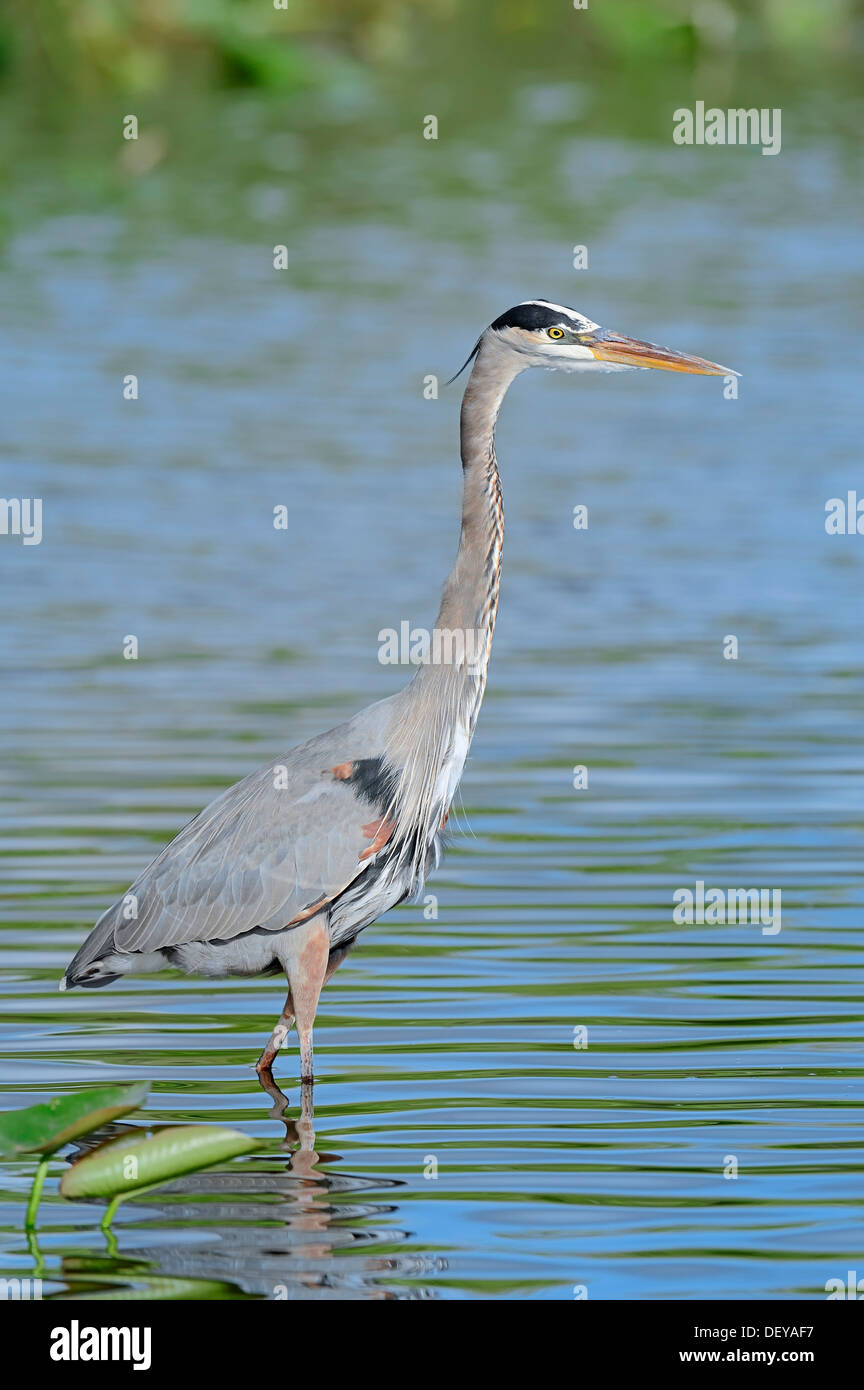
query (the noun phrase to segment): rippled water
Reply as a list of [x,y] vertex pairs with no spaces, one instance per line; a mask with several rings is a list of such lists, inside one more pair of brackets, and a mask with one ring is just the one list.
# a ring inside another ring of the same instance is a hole
[[[570,1298],[583,1285],[591,1298],[817,1297],[861,1257],[862,539],[825,536],[824,502],[860,483],[852,293],[858,266],[846,169],[830,143],[813,137],[768,162],[753,151],[696,152],[593,135],[526,84],[508,147],[490,130],[464,131],[442,170],[404,134],[382,163],[373,140],[337,123],[322,143],[268,107],[226,97],[211,116],[220,164],[164,169],[91,202],[49,191],[50,158],[30,169],[31,220],[9,235],[0,281],[4,300],[3,494],[44,498],[42,545],[1,537],[4,777],[0,1064],[4,1106],[23,1105],[99,1081],[145,1078],[154,1084],[143,1122],[224,1121],[272,1141],[267,1152],[124,1204],[106,1247],[96,1206],[71,1206],[47,1184],[35,1247],[21,1233],[31,1162],[3,1161],[0,1274],[30,1274],[37,1246],[48,1293],[182,1296]],[[428,889],[438,904],[400,907],[370,929],[326,990],[317,1021],[315,1115],[300,1116],[296,1051],[282,1053],[285,1123],[250,1068],[282,1004],[279,980],[206,982],[169,975],[59,996],[60,973],[93,920],[177,828],[225,785],[408,678],[376,661],[379,628],[431,621],[458,527],[457,386],[424,401],[422,377],[455,371],[482,326],[514,300],[537,294],[575,304],[606,325],[730,362],[744,373],[738,401],[724,401],[719,382],[650,373],[588,381],[535,374],[515,384],[498,429],[508,526],[502,605],[487,698],[464,781],[454,846]],[[672,893],[699,880],[713,887],[782,889],[782,930],[673,923]],[[571,244],[588,239],[591,270],[570,270]],[[289,272],[270,270],[273,243],[291,245]],[[123,402],[120,381],[138,373],[141,399]],[[573,531],[575,504],[589,505],[589,530]],[[272,529],[276,504],[289,506],[289,530]],[[138,662],[121,658],[126,635],[139,637]],[[727,634],[739,637],[738,661],[722,659]],[[590,785],[574,790],[573,767],[585,764]]]

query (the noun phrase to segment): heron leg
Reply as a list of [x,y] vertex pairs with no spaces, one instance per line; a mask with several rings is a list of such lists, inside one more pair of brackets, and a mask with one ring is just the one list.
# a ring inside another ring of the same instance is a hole
[[323,983],[325,986],[332,976],[342,963],[349,953],[354,944],[354,937],[351,940],[344,944],[331,949]]
[[287,947],[284,962],[290,985],[290,994],[300,1043],[301,1081],[310,1083],[313,1079],[313,1026],[321,990],[326,979],[330,953],[329,931],[326,914],[321,913],[293,928],[287,938]]
[[295,1014],[290,988],[281,1015],[274,1028],[269,1040],[256,1065],[256,1069],[260,1077],[262,1073],[270,1073],[274,1061],[281,1047],[294,1024]]
[[[267,1090],[272,1086],[278,1091],[272,1079],[272,1066],[282,1045],[295,1023],[295,1007],[290,987],[284,1007],[265,1049],[258,1060],[256,1067],[259,1077]],[[329,953],[321,988],[326,984],[347,956],[354,944],[354,939],[334,948]]]

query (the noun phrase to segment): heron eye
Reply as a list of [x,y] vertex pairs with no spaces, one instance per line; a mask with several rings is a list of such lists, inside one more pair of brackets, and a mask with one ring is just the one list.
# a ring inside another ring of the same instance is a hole
[[555,339],[559,339],[564,337],[564,330],[558,327],[553,327],[548,329],[548,336]]

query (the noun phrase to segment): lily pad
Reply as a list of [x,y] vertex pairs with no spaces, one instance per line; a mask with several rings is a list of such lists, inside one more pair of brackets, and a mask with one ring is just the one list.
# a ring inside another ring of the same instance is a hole
[[73,1164],[62,1177],[60,1193],[69,1198],[121,1198],[259,1148],[260,1142],[227,1127],[208,1125],[187,1125],[166,1128],[152,1135],[122,1143],[116,1141],[94,1151]]
[[48,1102],[18,1110],[7,1111],[0,1114],[0,1154],[8,1155],[32,1152],[52,1153],[71,1141],[139,1108],[149,1092],[149,1082],[138,1082],[92,1088],[56,1098]]

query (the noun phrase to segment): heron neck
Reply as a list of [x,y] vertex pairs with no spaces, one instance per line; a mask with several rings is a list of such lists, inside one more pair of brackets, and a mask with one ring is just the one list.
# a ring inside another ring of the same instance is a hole
[[434,632],[432,652],[405,691],[403,717],[397,720],[391,734],[389,758],[399,777],[393,803],[397,828],[393,838],[402,846],[398,862],[407,866],[413,890],[422,883],[431,846],[436,842],[460,777],[483,696],[497,607],[504,525],[500,481],[494,453],[494,432],[500,406],[509,385],[522,368],[515,353],[485,339],[479,349],[463,400],[461,416],[461,449],[463,468],[462,529],[456,561],[446,581]]
[[465,673],[473,694],[468,712],[469,732],[473,730],[484,690],[498,603],[504,524],[501,484],[495,454],[495,428],[502,401],[510,384],[523,368],[518,357],[510,350],[486,340],[481,345],[463,397],[461,413],[461,453],[463,468],[463,497],[460,541],[456,560],[445,584],[435,629],[463,633],[477,660],[468,664]]

